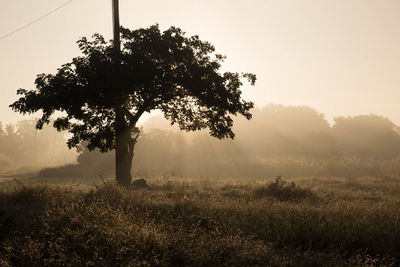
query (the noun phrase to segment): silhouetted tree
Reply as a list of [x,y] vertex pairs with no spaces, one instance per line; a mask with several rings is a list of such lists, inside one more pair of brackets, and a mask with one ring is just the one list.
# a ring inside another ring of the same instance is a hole
[[83,55],[60,67],[55,75],[49,74],[39,74],[35,81],[36,90],[19,89],[17,93],[24,96],[9,106],[20,113],[32,113],[40,110],[44,113],[36,125],[40,130],[43,125],[50,122],[50,116],[56,111],[62,111],[65,115],[55,119],[54,126],[59,130],[69,130],[72,136],[67,143],[70,148],[76,146],[83,141],[87,141],[89,149],[99,148],[103,152],[116,149],[116,179],[119,184],[128,186],[131,182],[131,167],[137,130],[136,123],[144,112],[159,109],[172,124],[177,123],[182,130],[193,131],[208,128],[210,135],[219,138],[234,138],[232,115],[240,114],[248,119],[252,118],[249,111],[254,103],[245,101],[241,97],[241,78],[246,78],[254,85],[256,78],[254,74],[241,74],[229,72],[221,73],[220,68],[225,57],[214,53],[215,49],[210,43],[201,41],[198,36],[187,37],[179,28],[172,27],[161,33],[157,24],[146,29],[131,30],[121,29],[122,49],[120,59],[120,64],[116,64],[112,42],[106,42],[101,35],[95,33],[93,42],[83,38],[77,42]]

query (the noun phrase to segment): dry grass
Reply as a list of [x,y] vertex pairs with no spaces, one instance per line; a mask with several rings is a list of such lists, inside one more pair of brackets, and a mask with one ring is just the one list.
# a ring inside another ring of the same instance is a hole
[[304,188],[297,185],[294,182],[288,183],[282,179],[279,175],[274,182],[267,185],[258,187],[254,192],[255,197],[262,197],[271,196],[276,198],[282,201],[297,201],[305,199],[316,199],[316,197],[313,193],[310,188]]
[[107,183],[97,187],[50,185],[18,185],[13,188],[4,189],[0,194],[0,266],[7,266],[119,266],[189,266],[227,265],[282,266],[387,266],[400,264],[400,206],[399,201],[400,181],[395,179],[369,178],[356,180],[319,178],[315,179],[298,179],[285,182],[281,180],[269,181],[207,180],[169,179],[149,179],[150,188],[146,190],[126,190]]

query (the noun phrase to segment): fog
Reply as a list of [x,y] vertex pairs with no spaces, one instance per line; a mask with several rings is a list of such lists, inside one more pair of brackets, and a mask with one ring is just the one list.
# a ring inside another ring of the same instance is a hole
[[[184,132],[173,126],[160,115],[151,118],[141,127],[141,134],[136,145],[132,172],[135,177],[162,177],[166,176],[181,177],[216,178],[220,177],[243,178],[254,178],[280,176],[296,177],[313,176],[398,176],[400,172],[400,128],[387,118],[371,114],[348,117],[336,117],[331,126],[323,115],[316,110],[306,106],[293,106],[270,105],[252,110],[253,117],[250,121],[236,117],[234,125],[235,139],[220,140],[209,136],[206,131],[194,132]],[[50,178],[55,177],[75,178],[82,177],[114,176],[114,152],[102,153],[96,150],[89,152],[83,144],[77,149],[69,150],[65,144],[67,133],[59,133],[49,125],[40,131],[34,128],[35,120],[26,120],[13,125],[9,124],[0,126],[0,171],[7,171],[19,168],[34,167],[43,169],[38,176]]]
[[47,126],[40,130],[35,129],[36,120],[32,119],[33,120],[24,120],[14,124],[7,124],[3,125],[0,121],[0,171],[8,171],[23,168],[37,168],[51,166],[57,166],[77,161],[76,160],[76,152],[73,150],[69,150],[66,144],[66,133],[61,133],[51,126]]
[[[158,22],[163,30],[172,25],[180,27],[190,35],[197,35],[216,46],[217,52],[227,56],[226,70],[250,72],[257,74],[257,87],[243,89],[243,96],[260,106],[272,103],[291,105],[308,105],[327,115],[330,120],[339,114],[357,115],[371,112],[389,117],[395,123],[400,124],[400,114],[397,101],[400,97],[398,69],[400,69],[400,22],[399,18],[400,1],[392,0],[383,1],[365,0],[280,1],[266,0],[253,0],[250,4],[240,0],[220,1],[149,0],[145,1],[121,1],[121,25],[130,29],[146,27]],[[87,0],[74,2],[45,20],[0,42],[0,69],[3,74],[0,80],[1,93],[0,104],[0,121],[15,122],[23,116],[9,109],[8,105],[17,99],[15,92],[18,88],[32,89],[36,74],[53,72],[60,66],[80,53],[75,43],[82,36],[88,37],[97,32],[105,36],[106,40],[112,38],[111,8],[110,1]],[[63,1],[47,0],[36,1],[21,0],[17,1],[0,1],[2,16],[0,34],[5,34],[56,7]]]

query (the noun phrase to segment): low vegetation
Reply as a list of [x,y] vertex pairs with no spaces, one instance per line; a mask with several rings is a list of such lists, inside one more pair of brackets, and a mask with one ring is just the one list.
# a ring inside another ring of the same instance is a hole
[[86,186],[77,183],[66,185],[35,184],[21,183],[4,186],[0,194],[0,266],[7,266],[176,266],[239,265],[266,266],[395,266],[400,264],[400,207],[399,202],[400,180],[396,178],[331,179],[324,178],[283,180],[279,177],[275,180],[220,180],[216,182],[209,180],[155,178],[147,180],[149,187],[124,189],[107,182],[100,185]]
[[305,199],[311,199],[316,198],[310,188],[304,188],[297,186],[294,182],[288,183],[282,179],[279,175],[274,182],[267,185],[258,187],[254,192],[255,197],[262,197],[271,196],[276,198],[282,201],[293,201]]

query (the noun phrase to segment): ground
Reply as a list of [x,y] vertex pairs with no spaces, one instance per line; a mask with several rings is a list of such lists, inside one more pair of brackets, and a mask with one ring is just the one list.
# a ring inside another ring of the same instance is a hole
[[126,189],[115,186],[111,180],[96,178],[97,184],[76,181],[65,184],[56,179],[52,182],[35,181],[32,185],[28,180],[4,183],[0,195],[0,266],[7,266],[178,266],[243,266],[395,266],[400,264],[400,179],[387,177],[343,178],[273,178],[256,180],[198,179],[164,177],[148,179],[149,188],[141,189],[136,188]]

